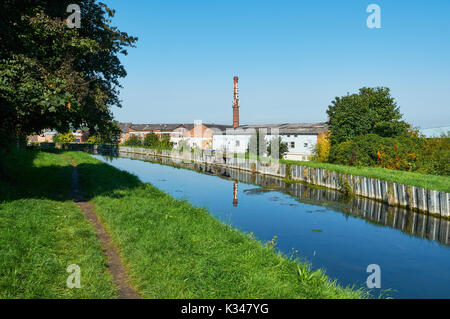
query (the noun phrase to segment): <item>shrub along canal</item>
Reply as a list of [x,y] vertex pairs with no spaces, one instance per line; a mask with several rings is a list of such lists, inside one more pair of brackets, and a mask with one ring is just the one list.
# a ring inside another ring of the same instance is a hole
[[280,179],[234,170],[197,164],[176,164],[184,168],[173,167],[171,159],[121,153],[119,158],[93,155],[117,168],[133,173],[144,182],[150,183],[178,199],[184,199],[196,206],[205,207],[218,219],[248,233],[254,233],[255,237],[264,242],[270,241],[276,236],[277,248],[286,255],[298,257],[311,263],[313,267],[324,269],[331,278],[335,278],[344,285],[366,286],[367,267],[373,263],[381,267],[381,290],[392,289],[388,296],[396,298],[450,298],[450,221],[439,218],[385,205],[376,201],[360,198],[345,199],[339,192],[311,187],[301,184],[289,184]]

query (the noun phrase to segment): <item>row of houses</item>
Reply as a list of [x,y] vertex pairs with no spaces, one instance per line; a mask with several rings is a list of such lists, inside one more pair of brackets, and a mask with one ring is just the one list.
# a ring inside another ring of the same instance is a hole
[[207,149],[212,149],[213,145],[213,139],[215,135],[233,127],[231,125],[209,124],[205,124],[200,122],[196,122],[193,124],[144,124],[118,123],[121,130],[120,143],[123,144],[130,136],[135,135],[142,139],[148,134],[152,133],[156,134],[159,138],[164,137],[169,137],[175,148],[178,147],[183,140],[192,148]]
[[309,160],[317,144],[318,139],[325,135],[328,129],[326,123],[310,123],[247,125],[238,126],[234,125],[206,124],[198,121],[193,124],[144,124],[118,123],[122,131],[120,141],[123,144],[130,136],[135,135],[142,139],[148,134],[154,133],[160,137],[164,136],[169,137],[175,148],[188,144],[192,148],[238,153],[244,153],[248,151],[251,137],[258,131],[267,144],[275,138],[280,137],[282,142],[287,144],[288,148],[288,152],[284,154],[284,158],[294,160]]

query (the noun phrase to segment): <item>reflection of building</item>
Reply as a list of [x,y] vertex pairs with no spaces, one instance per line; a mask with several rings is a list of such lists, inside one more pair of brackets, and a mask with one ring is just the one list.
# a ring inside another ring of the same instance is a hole
[[233,206],[238,206],[238,183],[236,180],[233,184]]

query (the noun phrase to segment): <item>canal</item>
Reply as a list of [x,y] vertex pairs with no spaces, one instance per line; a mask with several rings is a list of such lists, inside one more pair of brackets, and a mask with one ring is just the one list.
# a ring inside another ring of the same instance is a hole
[[[150,183],[178,199],[184,199],[196,206],[205,207],[218,219],[248,233],[253,232],[255,237],[264,242],[270,241],[276,236],[277,248],[286,255],[298,257],[312,264],[314,268],[323,268],[330,277],[345,285],[366,286],[368,264],[378,264],[381,270],[381,290],[391,289],[386,295],[395,298],[450,298],[450,221],[393,207],[371,200],[360,198],[345,199],[338,191],[309,187],[300,183],[289,184],[280,179],[202,164],[184,163],[175,165],[170,159],[128,154],[121,154],[117,157],[93,155],[115,167],[133,173],[144,182]],[[373,294],[378,296],[380,289],[374,289]]]

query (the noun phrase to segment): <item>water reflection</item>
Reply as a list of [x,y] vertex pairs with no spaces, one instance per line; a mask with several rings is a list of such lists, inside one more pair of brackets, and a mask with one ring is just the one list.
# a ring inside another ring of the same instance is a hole
[[233,184],[233,206],[237,207],[238,205],[238,183],[236,180]]
[[[263,187],[245,191],[247,195],[256,195],[261,192],[278,191],[292,195],[301,203],[324,206],[349,216],[361,218],[373,224],[383,226],[392,227],[410,235],[435,241],[446,246],[450,246],[450,221],[439,217],[418,213],[402,208],[390,206],[380,202],[360,197],[346,198],[342,193],[332,190],[313,187],[300,183],[287,183],[280,178],[263,175],[200,163],[175,163],[169,158],[165,158],[139,154],[121,153],[120,157],[147,161],[185,168],[222,178],[234,180],[232,192],[233,200],[233,206],[238,206],[238,194],[239,182],[257,185]],[[310,213],[320,213],[319,209]]]

